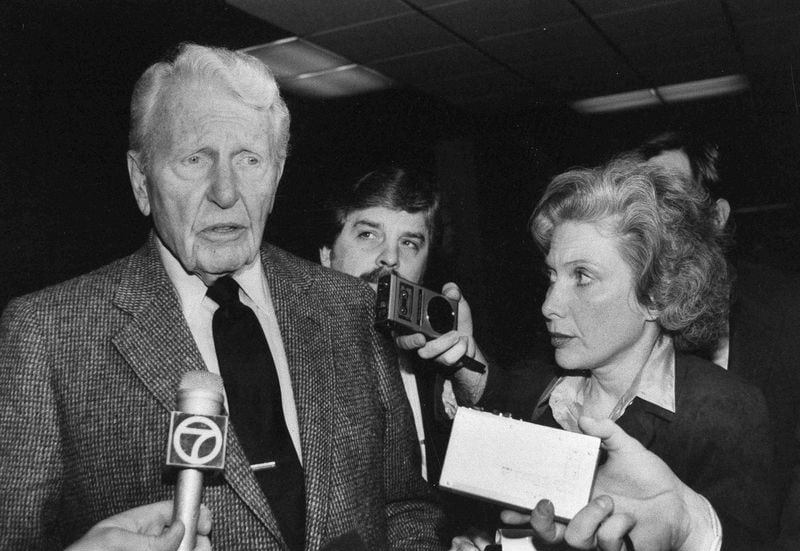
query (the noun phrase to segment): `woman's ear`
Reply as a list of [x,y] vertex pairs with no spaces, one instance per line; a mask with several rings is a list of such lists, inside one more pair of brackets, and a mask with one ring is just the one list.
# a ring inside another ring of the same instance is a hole
[[645,317],[646,321],[657,321],[660,316],[660,310],[655,306],[655,302],[652,296],[648,296],[648,304],[644,305],[643,306],[645,313]]

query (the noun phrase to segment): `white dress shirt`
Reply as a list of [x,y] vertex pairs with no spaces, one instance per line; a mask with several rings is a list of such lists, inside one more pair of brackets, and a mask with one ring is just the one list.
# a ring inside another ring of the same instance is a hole
[[[287,428],[302,466],[302,456],[299,426],[288,365],[277,320],[263,268],[259,256],[255,262],[242,268],[233,277],[240,287],[240,301],[253,310],[263,330],[272,354],[280,387],[282,406]],[[186,272],[180,263],[159,239],[158,244],[158,251],[166,271],[178,294],[183,314],[209,372],[220,374],[213,338],[212,325],[213,315],[218,306],[214,301],[206,296],[207,287],[198,276]]]

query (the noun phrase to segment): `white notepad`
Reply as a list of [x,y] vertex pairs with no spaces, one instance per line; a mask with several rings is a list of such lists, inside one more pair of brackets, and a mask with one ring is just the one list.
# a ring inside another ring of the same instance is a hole
[[600,443],[599,438],[543,426],[473,409],[461,407],[456,413],[440,480],[441,488],[491,501],[515,509],[531,511],[542,498],[553,501],[556,517],[562,520],[569,520],[589,502],[599,455]]

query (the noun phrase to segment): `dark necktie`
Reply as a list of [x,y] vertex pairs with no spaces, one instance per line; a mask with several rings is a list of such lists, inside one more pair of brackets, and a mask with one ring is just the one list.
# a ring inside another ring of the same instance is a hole
[[289,434],[282,410],[280,388],[274,361],[262,329],[254,312],[239,301],[239,286],[229,275],[218,280],[208,289],[207,295],[219,305],[212,322],[214,343],[227,397],[232,424],[251,465],[275,464],[268,468],[254,469],[254,474],[267,498],[276,517],[284,538],[292,550],[302,550],[304,539],[305,509],[303,472]]

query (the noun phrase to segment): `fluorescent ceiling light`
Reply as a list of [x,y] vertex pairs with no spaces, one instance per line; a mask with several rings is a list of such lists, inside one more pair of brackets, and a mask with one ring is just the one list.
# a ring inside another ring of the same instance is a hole
[[572,103],[571,107],[577,112],[585,114],[611,112],[698,99],[731,94],[746,90],[749,86],[747,78],[741,74],[663,86],[580,100]]
[[671,102],[688,101],[701,98],[732,94],[748,89],[749,85],[747,78],[743,75],[732,75],[728,76],[685,83],[662,86],[657,89],[659,93],[665,102]]
[[314,73],[306,73],[280,83],[281,89],[286,90],[301,96],[317,98],[327,98],[340,97],[376,91],[392,87],[392,81],[375,71],[356,64],[352,64]]
[[256,57],[271,68],[281,89],[304,97],[327,98],[349,96],[389,88],[394,84],[392,80],[373,70],[356,64],[341,56],[297,37],[290,37],[266,44],[246,48],[242,50]]
[[659,104],[660,102],[653,89],[643,89],[634,91],[580,100],[572,103],[572,108],[581,113],[592,113],[611,112],[655,105]]

